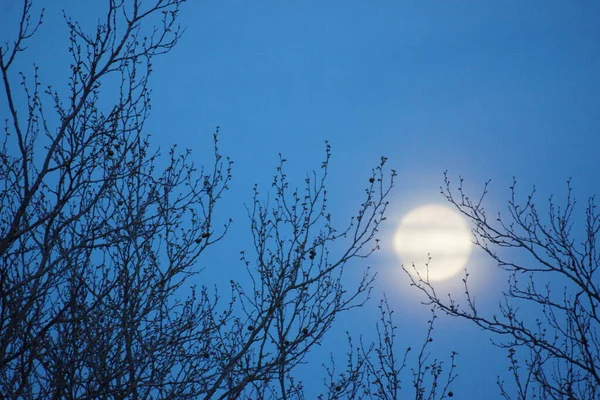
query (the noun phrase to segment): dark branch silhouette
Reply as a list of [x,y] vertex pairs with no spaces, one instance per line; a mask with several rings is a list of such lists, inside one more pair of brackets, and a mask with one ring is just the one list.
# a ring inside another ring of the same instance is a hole
[[[464,193],[461,180],[456,197],[447,175],[442,194],[473,223],[474,242],[489,255],[508,275],[508,287],[496,313],[487,314],[477,306],[469,288],[468,274],[464,277],[465,298],[461,300],[451,297],[446,300],[439,295],[428,281],[410,274],[413,284],[428,297],[427,304],[433,304],[448,314],[471,321],[492,334],[497,345],[507,349],[509,361],[509,370],[515,381],[514,390],[509,388],[503,379],[497,378],[501,393],[507,399],[597,399],[600,394],[600,279],[599,275],[600,255],[598,248],[600,217],[593,198],[589,198],[583,219],[577,219],[570,181],[567,187],[567,196],[564,205],[560,206],[550,197],[546,212],[541,212],[535,202],[535,189],[522,201],[517,200],[516,179],[512,184],[507,216],[490,217],[485,211],[484,204],[488,183],[479,199],[473,200]],[[522,308],[538,311],[534,317]]]
[[[388,171],[385,156],[372,171],[356,214],[342,227],[334,227],[328,207],[326,185],[330,156],[329,143],[320,169],[308,175],[298,190],[287,179],[283,157],[273,180],[270,197],[256,190],[248,211],[254,247],[241,253],[241,263],[250,278],[250,286],[232,280],[228,293],[193,283],[203,270],[202,253],[225,237],[231,222],[215,220],[215,209],[230,184],[232,162],[222,155],[218,145],[218,128],[213,137],[214,158],[206,168],[194,165],[190,150],[171,149],[164,156],[152,149],[145,125],[151,108],[149,82],[154,57],[169,52],[183,33],[176,21],[184,0],[123,1],[108,0],[106,13],[91,31],[65,13],[70,61],[67,88],[42,82],[36,65],[32,75],[14,72],[15,61],[42,27],[44,11],[36,19],[32,0],[25,0],[15,37],[0,47],[0,68],[7,107],[5,134],[0,150],[0,396],[12,399],[151,399],[213,399],[304,398],[304,385],[293,373],[332,327],[337,315],[363,305],[369,297],[374,276],[367,268],[358,283],[343,278],[352,261],[362,261],[379,247],[376,236],[386,210],[396,172]],[[395,357],[393,342],[396,332],[387,302],[383,303],[377,343],[355,349],[360,361],[351,367],[352,376],[366,378],[365,382],[350,380],[327,388],[330,399],[358,388],[375,399],[386,393],[396,399],[401,388],[398,373],[406,366],[406,355]],[[437,386],[442,378],[441,362],[427,359],[432,325],[412,372],[417,399],[444,398],[455,375],[452,363],[445,387]],[[374,383],[382,368],[393,375]]]

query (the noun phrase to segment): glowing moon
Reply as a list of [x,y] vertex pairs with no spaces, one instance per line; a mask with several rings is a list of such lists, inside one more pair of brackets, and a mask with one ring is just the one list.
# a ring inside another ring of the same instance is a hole
[[[430,281],[440,281],[445,280],[455,275],[464,268],[472,249],[471,234],[469,227],[462,215],[450,207],[438,205],[424,205],[411,211],[402,218],[395,236],[395,248],[404,263],[407,270],[414,274],[413,263],[424,281],[428,277]],[[426,265],[431,255],[431,260],[428,267]]]

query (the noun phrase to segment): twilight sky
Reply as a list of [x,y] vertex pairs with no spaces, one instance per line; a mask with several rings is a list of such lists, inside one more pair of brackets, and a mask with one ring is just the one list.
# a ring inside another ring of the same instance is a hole
[[[212,131],[220,125],[221,152],[235,160],[231,189],[221,204],[221,216],[235,219],[230,235],[209,252],[201,284],[223,283],[240,274],[239,250],[250,248],[250,233],[244,203],[250,203],[254,183],[267,190],[281,152],[288,160],[289,176],[301,186],[305,172],[318,168],[324,153],[324,141],[329,139],[333,151],[329,189],[334,217],[342,221],[354,214],[372,168],[384,154],[399,174],[390,207],[389,223],[382,232],[383,250],[364,263],[351,266],[359,270],[369,264],[379,275],[372,301],[363,309],[339,319],[326,344],[311,357],[316,366],[332,352],[343,358],[345,347],[341,336],[346,330],[370,338],[378,300],[385,291],[396,313],[401,343],[417,347],[425,332],[428,308],[419,304],[421,296],[409,287],[391,243],[399,219],[417,205],[445,202],[438,192],[446,169],[454,180],[462,174],[472,195],[478,195],[485,181],[492,178],[489,209],[505,211],[513,175],[517,177],[523,196],[535,183],[541,203],[553,192],[563,198],[566,180],[571,177],[580,205],[600,187],[598,162],[600,110],[600,5],[594,1],[477,1],[323,1],[192,1],[184,7],[180,22],[188,29],[178,46],[168,55],[156,59],[153,80],[153,114],[147,124],[154,145],[167,148],[173,144],[192,149],[201,163],[210,153]],[[491,346],[489,336],[464,321],[439,318],[433,350],[439,358],[458,350],[458,378],[453,390],[462,399],[500,399],[495,376],[507,376],[506,354]],[[47,11],[46,22],[21,62],[25,72],[34,60],[41,66],[41,78],[66,83],[66,30],[59,9],[91,23],[104,8],[73,0],[60,0]],[[467,264],[476,277],[478,302],[493,311],[506,278],[478,251]],[[5,38],[18,10],[11,0],[0,0],[0,38]],[[322,385],[316,367],[302,372],[307,387]],[[457,289],[453,281],[439,285],[440,291]],[[409,395],[409,373],[404,377]]]

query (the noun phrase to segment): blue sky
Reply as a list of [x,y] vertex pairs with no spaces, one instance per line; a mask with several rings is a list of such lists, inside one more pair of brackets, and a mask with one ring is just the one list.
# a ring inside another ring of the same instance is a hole
[[[444,171],[464,176],[471,191],[477,194],[486,180],[491,178],[490,207],[505,211],[512,177],[516,175],[525,192],[535,183],[542,200],[551,193],[564,194],[566,180],[571,177],[580,200],[596,192],[600,182],[597,159],[600,92],[600,8],[596,2],[554,2],[344,1],[234,1],[190,4],[181,21],[189,28],[179,47],[158,62],[154,97],[157,136],[161,136],[159,126],[174,133],[164,141],[177,140],[192,146],[206,146],[213,125],[221,125],[223,149],[236,161],[233,186],[226,209],[239,216],[228,244],[244,243],[247,237],[241,202],[248,199],[252,183],[268,183],[280,151],[286,156],[297,176],[317,165],[326,138],[331,142],[333,151],[331,184],[332,205],[343,216],[352,213],[370,169],[383,154],[400,174],[390,210],[392,223],[418,204],[444,201],[438,193]],[[467,398],[501,398],[495,384],[497,375],[507,374],[506,355],[491,346],[488,336],[462,321],[441,318],[436,337],[438,356],[458,350],[459,377],[454,390]],[[339,333],[349,328],[367,334],[375,318],[375,303],[382,290],[393,300],[406,346],[420,342],[429,314],[400,271],[389,241],[395,227],[393,223],[384,231],[384,250],[369,262],[381,275],[374,301],[352,317],[339,319]],[[478,301],[491,309],[499,298],[499,290],[506,280],[482,254],[474,254],[468,267],[479,273]],[[338,333],[333,333],[326,348],[341,352]],[[219,262],[235,267],[235,262],[218,257]]]
[[[231,189],[221,205],[222,216],[235,219],[231,234],[210,252],[203,282],[221,281],[239,273],[238,251],[248,246],[250,238],[244,203],[250,202],[254,182],[267,189],[281,153],[289,160],[289,173],[300,185],[305,172],[318,167],[324,153],[324,140],[332,144],[331,205],[340,221],[354,213],[371,169],[384,154],[399,174],[390,209],[390,224],[382,231],[383,250],[367,262],[380,274],[372,302],[351,318],[341,318],[319,358],[333,351],[342,355],[345,349],[337,344],[341,333],[350,328],[368,336],[382,291],[391,299],[406,346],[418,344],[424,332],[428,309],[419,305],[420,296],[409,288],[390,245],[395,225],[404,213],[419,204],[444,202],[438,191],[446,169],[452,177],[463,175],[471,192],[477,194],[486,180],[491,179],[490,208],[505,211],[512,177],[516,176],[525,192],[535,183],[542,200],[551,193],[564,194],[566,180],[572,176],[576,196],[582,200],[596,192],[600,182],[598,163],[600,109],[600,5],[593,1],[501,1],[193,1],[185,6],[180,21],[188,30],[173,52],[156,60],[153,81],[153,113],[147,124],[155,145],[166,149],[173,144],[192,149],[200,162],[210,154],[211,135],[217,125],[221,128],[221,151],[235,161]],[[507,372],[506,356],[489,345],[489,337],[463,321],[441,318],[437,329],[435,349],[441,357],[453,350],[459,351],[456,391],[466,398],[499,398],[495,376]],[[65,28],[60,19],[60,7],[77,17],[88,18],[101,9],[73,0],[63,0],[47,12],[47,22],[22,63],[24,69],[34,60],[42,66],[42,79],[60,76],[66,82],[65,60],[59,56],[66,50]],[[505,279],[482,254],[474,254],[468,267],[479,271],[478,291],[482,304],[493,308]],[[0,1],[0,26],[16,14],[10,0]],[[7,24],[0,31],[5,38]]]

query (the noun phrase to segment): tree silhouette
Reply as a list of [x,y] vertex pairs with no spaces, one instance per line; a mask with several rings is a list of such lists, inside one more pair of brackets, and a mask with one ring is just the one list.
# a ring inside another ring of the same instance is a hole
[[403,379],[408,363],[415,362],[410,368],[411,382],[415,400],[430,400],[450,398],[455,395],[450,388],[457,376],[455,363],[456,353],[452,352],[449,358],[449,367],[444,366],[444,361],[434,358],[428,348],[433,340],[433,333],[436,316],[435,309],[431,309],[431,316],[425,336],[414,361],[409,358],[413,349],[407,346],[402,353],[398,351],[398,327],[394,321],[392,310],[385,295],[379,304],[380,320],[376,327],[376,341],[366,345],[361,338],[359,345],[353,345],[352,335],[347,331],[349,346],[345,371],[336,374],[335,360],[332,358],[330,365],[326,367],[327,373],[326,386],[330,389],[327,395],[322,395],[318,399],[385,399],[393,400],[406,398],[403,385]]
[[[569,181],[565,204],[559,207],[551,196],[546,212],[540,211],[535,201],[535,189],[522,201],[517,200],[516,179],[512,184],[507,216],[501,215],[492,218],[485,210],[484,201],[488,188],[486,183],[483,193],[477,200],[473,200],[463,192],[462,177],[456,195],[446,174],[442,193],[457,209],[473,223],[474,243],[491,257],[508,274],[508,287],[496,313],[487,314],[477,306],[469,288],[468,274],[464,277],[465,297],[462,301],[449,296],[448,301],[437,293],[431,283],[420,277],[411,276],[412,283],[426,295],[428,302],[450,315],[471,321],[494,335],[495,343],[507,350],[510,372],[515,381],[514,389],[510,389],[502,378],[497,379],[502,396],[507,399],[600,399],[600,288],[598,243],[600,231],[600,218],[593,197],[588,200],[583,219],[578,219],[575,213],[575,202]],[[522,308],[538,310],[535,317]]]
[[[15,62],[42,25],[43,13],[34,12],[32,0],[25,0],[15,37],[0,48],[0,68],[7,107],[4,139],[0,151],[0,393],[6,398],[46,399],[201,398],[212,399],[303,398],[304,387],[292,372],[322,340],[339,313],[361,306],[368,299],[374,275],[367,269],[358,284],[345,285],[344,269],[351,260],[367,258],[378,246],[376,235],[383,220],[395,172],[387,170],[385,157],[372,171],[357,213],[341,229],[334,227],[328,210],[326,184],[330,155],[329,143],[320,169],[307,176],[301,189],[296,189],[287,181],[283,157],[273,181],[271,202],[262,201],[258,187],[248,211],[254,248],[240,255],[252,285],[232,281],[227,296],[206,286],[195,286],[192,277],[202,272],[200,256],[225,236],[231,221],[216,221],[215,208],[230,184],[232,163],[218,149],[218,129],[213,138],[214,158],[208,167],[197,167],[191,160],[191,150],[170,149],[165,157],[152,150],[144,125],[150,112],[149,78],[154,57],[168,52],[182,36],[177,20],[183,0],[108,1],[105,15],[91,32],[64,13],[69,35],[70,68],[67,88],[44,84],[35,65],[32,76],[14,72]],[[361,361],[376,351],[378,363],[392,375],[399,371],[383,359],[393,352],[386,338],[394,338],[392,320],[384,319],[378,345],[361,349]],[[429,374],[423,351],[414,374],[418,392],[426,385],[422,378]],[[360,372],[372,377],[379,368],[369,360]],[[327,385],[327,396],[342,391]],[[382,319],[391,313],[390,308],[382,308]],[[398,386],[385,389],[395,393]]]

